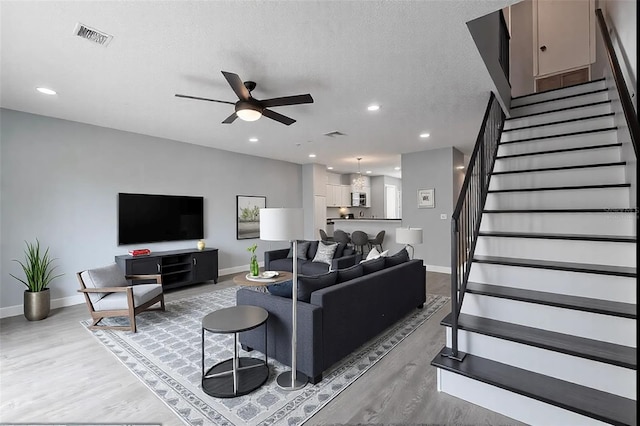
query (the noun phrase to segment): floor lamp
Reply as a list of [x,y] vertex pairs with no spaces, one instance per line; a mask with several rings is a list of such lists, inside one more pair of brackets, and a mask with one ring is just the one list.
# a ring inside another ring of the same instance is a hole
[[297,284],[298,280],[297,271],[297,239],[303,238],[303,213],[302,209],[289,208],[264,208],[260,210],[260,239],[270,241],[293,241],[293,275],[292,298],[292,308],[291,371],[285,371],[277,376],[276,381],[279,387],[285,390],[296,390],[305,386],[308,380],[306,376],[297,372],[296,366],[297,332]]
[[421,244],[423,240],[423,232],[422,228],[396,228],[396,242],[401,244],[405,244],[407,247],[411,247],[412,249],[411,259],[413,259],[415,251],[413,245],[417,244]]

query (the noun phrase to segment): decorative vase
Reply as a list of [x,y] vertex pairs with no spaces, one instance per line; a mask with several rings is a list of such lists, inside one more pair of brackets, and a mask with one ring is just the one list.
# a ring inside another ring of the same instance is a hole
[[203,250],[205,248],[205,244],[204,240],[199,240],[197,243],[197,249],[199,250]]
[[255,276],[254,277],[259,275],[259,265],[257,259],[257,258],[254,254],[251,258],[250,265],[250,272],[251,276]]
[[41,291],[37,292],[24,291],[24,315],[28,321],[36,321],[44,319],[50,314],[50,292],[48,288],[46,288]]

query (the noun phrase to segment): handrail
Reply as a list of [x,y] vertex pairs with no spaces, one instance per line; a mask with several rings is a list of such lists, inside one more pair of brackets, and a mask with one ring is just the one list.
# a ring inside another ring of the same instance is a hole
[[480,221],[487,195],[491,174],[497,153],[498,146],[505,120],[505,114],[492,91],[487,105],[480,130],[467,169],[464,181],[451,220],[451,268],[452,342],[451,351],[443,354],[460,361],[466,355],[458,350],[458,321],[472,262],[480,226]]
[[637,159],[637,145],[640,140],[640,127],[630,95],[624,79],[620,65],[616,55],[610,35],[601,9],[596,9],[596,15],[602,37],[605,45],[605,49],[619,96],[624,114],[628,127],[635,154]]

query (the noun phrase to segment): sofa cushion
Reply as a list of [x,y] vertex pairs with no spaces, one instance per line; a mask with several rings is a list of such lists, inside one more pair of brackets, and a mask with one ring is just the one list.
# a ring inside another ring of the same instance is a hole
[[386,258],[380,257],[379,258],[366,261],[359,263],[362,265],[364,274],[365,275],[381,270],[385,268],[385,262]]
[[[297,257],[298,259],[307,260],[308,258],[307,254],[310,243],[309,241],[299,240],[297,242]],[[293,258],[293,245],[292,243],[287,257],[288,258]]]
[[292,298],[292,290],[293,280],[288,280],[280,283],[271,284],[266,286],[269,293],[273,295],[288,298]]
[[298,300],[306,302],[310,302],[311,294],[315,291],[334,285],[337,279],[337,271],[333,271],[325,274],[313,276],[298,276]]
[[[115,262],[113,264],[103,267],[87,270],[81,273],[81,277],[87,289],[94,289],[106,287],[124,287],[129,285],[124,274],[120,268]],[[109,293],[88,293],[91,301],[95,304],[101,299]]]
[[309,241],[309,245],[307,253],[307,259],[314,259],[315,256],[318,248],[318,244],[319,244],[318,240],[311,240],[313,241]]
[[337,270],[337,283],[341,283],[360,277],[364,275],[363,266],[358,264],[351,267]]
[[338,258],[343,257],[345,248],[346,248],[346,244],[344,243],[338,243],[334,256],[334,258]]
[[318,275],[324,274],[328,272],[331,266],[324,263],[318,262],[304,261],[300,261],[305,263],[298,268],[299,275],[305,275],[309,276]]
[[[270,262],[269,269],[276,271],[287,271],[292,272],[292,259],[288,258],[286,259],[277,259]],[[298,268],[302,262],[299,259],[298,264]]]
[[394,255],[388,256],[385,259],[385,267],[395,266],[396,265],[409,261],[410,259],[407,251],[405,247],[398,252]]
[[318,245],[317,251],[313,259],[313,262],[319,262],[329,264],[330,266],[338,245],[337,243],[325,243],[320,241]]

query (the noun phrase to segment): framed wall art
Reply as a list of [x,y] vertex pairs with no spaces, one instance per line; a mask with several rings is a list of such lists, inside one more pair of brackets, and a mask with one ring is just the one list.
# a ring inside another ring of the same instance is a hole
[[236,195],[237,215],[237,240],[248,239],[253,239],[260,238],[260,219],[259,210],[262,208],[266,208],[266,196],[252,196]]
[[417,192],[418,204],[418,208],[435,208],[435,196],[433,187],[432,189],[419,189]]

